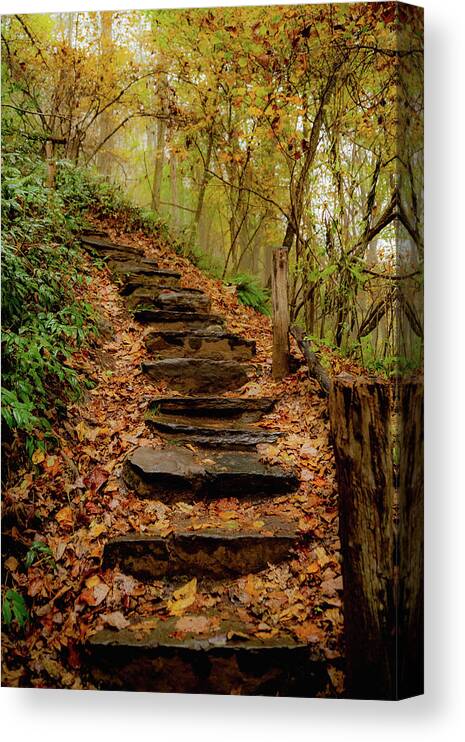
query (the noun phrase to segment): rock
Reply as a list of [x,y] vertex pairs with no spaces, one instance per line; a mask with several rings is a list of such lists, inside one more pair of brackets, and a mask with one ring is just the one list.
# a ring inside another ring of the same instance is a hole
[[140,447],[131,453],[125,460],[123,468],[123,478],[126,484],[141,497],[153,498],[168,502],[181,500],[192,501],[233,496],[250,500],[291,492],[298,487],[300,481],[292,469],[263,463],[255,452],[194,452],[182,446],[168,446],[162,449]]
[[256,695],[312,697],[325,690],[328,683],[326,664],[317,648],[298,643],[288,636],[261,639],[253,635],[250,624],[237,619],[221,619],[210,623],[202,634],[179,631],[179,618],[171,617],[164,621],[142,617],[129,627],[118,631],[110,630],[99,631],[88,640],[86,648],[86,663],[97,686],[104,689],[158,692]]
[[148,423],[158,431],[171,439],[187,440],[192,444],[204,447],[223,448],[241,450],[247,450],[253,448],[259,444],[274,444],[282,433],[278,431],[269,431],[239,424],[233,426],[230,422],[227,428],[223,421],[204,423],[194,423],[187,418],[175,418],[171,416],[161,416],[148,413],[146,418]]
[[184,330],[188,327],[193,330],[215,331],[222,328],[224,322],[224,318],[220,316],[201,313],[189,312],[178,312],[155,309],[141,309],[134,312],[135,319],[142,323],[150,324],[153,331],[162,330],[173,331],[180,330]]
[[148,275],[137,275],[139,276],[130,275],[126,276],[123,274],[118,277],[121,281],[120,292],[123,296],[129,296],[139,288],[149,288],[162,290],[164,288],[174,286],[178,283],[181,276],[177,272],[158,270]]
[[81,235],[81,240],[85,247],[89,247],[94,251],[108,256],[112,256],[116,253],[121,253],[132,257],[132,259],[143,256],[142,249],[122,243],[115,243],[104,237],[98,234],[89,234],[87,235]]
[[135,308],[141,306],[152,306],[156,308],[171,311],[182,311],[204,313],[209,313],[211,306],[211,300],[204,292],[194,289],[182,289],[162,287],[160,286],[155,288],[145,287],[141,287],[133,291],[128,298],[127,305],[131,308]]
[[199,392],[236,389],[244,385],[248,380],[247,367],[236,361],[219,361],[201,358],[165,358],[160,360],[142,363],[142,370],[152,379],[157,382],[166,380],[172,388],[189,392]]
[[108,231],[91,226],[85,227],[81,230],[81,239],[83,236],[88,238],[97,237],[97,238],[109,240],[109,236]]
[[151,401],[148,411],[152,414],[173,415],[196,418],[210,418],[219,417],[223,419],[235,419],[247,422],[253,422],[259,419],[265,414],[271,412],[276,402],[271,398],[221,397],[207,396],[209,397],[157,397]]
[[277,518],[264,516],[257,531],[244,527],[237,521],[237,530],[230,529],[231,522],[220,528],[204,528],[195,531],[179,530],[167,536],[140,534],[128,534],[108,540],[104,548],[104,567],[116,567],[123,572],[143,580],[150,580],[180,575],[194,577],[209,577],[217,579],[242,575],[262,570],[270,563],[277,563],[291,556],[294,548],[306,540],[295,525]]
[[256,353],[255,342],[247,340],[239,336],[223,332],[208,333],[200,331],[185,330],[173,332],[150,332],[145,337],[145,343],[148,351],[161,357],[202,357],[214,360],[248,360]]
[[115,260],[110,260],[108,264],[111,270],[116,276],[123,275],[129,276],[138,275],[155,276],[158,272],[158,262],[147,259],[142,259],[137,261],[133,260],[127,260],[123,261]]

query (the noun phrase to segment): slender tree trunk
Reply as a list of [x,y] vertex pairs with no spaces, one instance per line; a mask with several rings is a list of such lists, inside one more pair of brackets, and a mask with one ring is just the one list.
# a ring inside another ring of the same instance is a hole
[[204,202],[205,194],[209,179],[209,172],[213,148],[213,129],[210,129],[209,133],[206,156],[201,180],[197,199],[197,203],[193,219],[191,225],[189,239],[189,245],[192,246],[195,242],[198,233],[198,229],[201,217]]
[[172,204],[171,211],[171,218],[173,227],[175,230],[179,230],[179,210],[177,207],[179,197],[178,188],[178,178],[176,158],[172,152],[170,155],[170,183],[171,193],[170,200]]
[[[103,11],[100,13],[101,19],[101,36],[100,40],[101,52],[101,62],[103,70],[108,65],[112,52],[112,38],[113,12],[109,11]],[[112,110],[111,107],[102,112],[99,118],[99,132],[100,142],[103,142],[111,133],[114,127]],[[99,170],[106,176],[110,175],[111,169],[111,155],[109,149],[109,143],[106,143],[99,152],[97,162]]]
[[158,212],[160,208],[161,188],[162,179],[165,157],[166,121],[163,119],[158,119],[155,129],[155,145],[154,166],[152,188],[152,192],[151,205],[153,210]]

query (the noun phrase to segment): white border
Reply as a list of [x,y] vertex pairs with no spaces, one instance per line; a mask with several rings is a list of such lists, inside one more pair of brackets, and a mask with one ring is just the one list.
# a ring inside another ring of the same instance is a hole
[[[1,722],[5,739],[18,738],[25,741],[70,742],[137,739],[198,742],[317,740],[321,742],[415,741],[458,740],[463,722],[465,658],[464,652],[465,616],[463,544],[465,540],[464,475],[465,456],[464,425],[464,318],[465,270],[463,228],[465,197],[463,185],[465,124],[464,90],[465,4],[462,0],[424,0],[426,24],[426,235],[427,251],[426,274],[427,359],[426,444],[427,506],[426,534],[427,552],[427,694],[422,698],[400,703],[192,696],[2,689],[0,693]],[[169,7],[266,4],[258,1],[200,2],[90,1],[3,0],[1,13]]]

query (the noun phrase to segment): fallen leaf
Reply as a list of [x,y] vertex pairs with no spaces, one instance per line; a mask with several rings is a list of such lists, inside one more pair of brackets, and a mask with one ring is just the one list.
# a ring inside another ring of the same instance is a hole
[[90,489],[92,493],[97,493],[109,477],[109,472],[102,468],[103,467],[96,466],[92,471],[90,475],[83,480],[86,487]]
[[101,617],[105,624],[109,625],[113,628],[120,630],[126,628],[130,624],[129,620],[125,617],[121,611],[114,611],[114,612],[102,615]]
[[56,519],[61,525],[71,527],[74,521],[72,508],[70,506],[66,506],[59,510],[55,517]]
[[324,636],[323,632],[317,625],[310,621],[307,621],[302,624],[295,626],[293,630],[298,639],[303,642],[316,643],[322,640]]
[[101,523],[100,524],[96,523],[89,528],[89,535],[90,539],[95,539],[107,530],[105,524]]
[[194,603],[196,597],[197,587],[197,579],[193,578],[192,580],[173,592],[173,597],[168,601],[167,606],[168,610],[171,615],[182,615],[187,608]]
[[35,450],[32,456],[32,463],[34,464],[38,464],[44,461],[45,458],[45,454],[43,450],[39,448]]
[[11,556],[5,562],[5,566],[10,570],[8,571],[12,572],[16,571],[19,565],[18,561],[15,557]]

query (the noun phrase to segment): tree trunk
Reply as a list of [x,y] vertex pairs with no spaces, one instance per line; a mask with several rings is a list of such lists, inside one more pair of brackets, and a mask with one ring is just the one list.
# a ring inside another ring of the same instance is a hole
[[158,212],[160,208],[161,186],[163,170],[165,158],[165,150],[166,124],[165,120],[159,118],[156,123],[154,167],[152,189],[152,194],[151,205],[153,210]]
[[[423,605],[422,583],[423,575],[422,524],[423,493],[422,424],[422,385],[418,382],[392,382],[353,377],[342,373],[331,384],[329,408],[339,491],[339,509],[344,585],[344,610],[347,670],[347,695],[351,698],[395,700],[422,693],[423,685],[422,645],[423,623],[422,615]],[[395,462],[401,451],[400,466]]]
[[170,198],[172,206],[171,207],[171,215],[172,225],[175,231],[178,231],[180,224],[178,202],[179,197],[178,190],[178,181],[176,157],[171,151],[170,158],[170,183],[171,193]]
[[[112,52],[113,11],[103,11],[100,13],[101,19],[101,36],[100,40],[102,69],[109,65]],[[101,113],[99,120],[99,134],[100,142],[104,142],[109,136],[114,128],[112,108],[110,107]],[[101,149],[98,154],[97,160],[98,168],[104,175],[109,176],[111,171],[111,154],[109,148],[109,141]]]
[[288,250],[281,248],[273,250],[272,281],[273,334],[272,371],[274,379],[281,379],[289,373],[289,322],[288,289]]
[[202,177],[198,194],[197,203],[193,219],[190,227],[189,244],[192,248],[198,233],[198,229],[202,213],[205,194],[209,178],[209,172],[213,148],[213,129],[211,129],[209,133],[206,156],[205,158]]

